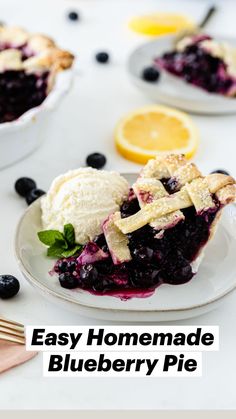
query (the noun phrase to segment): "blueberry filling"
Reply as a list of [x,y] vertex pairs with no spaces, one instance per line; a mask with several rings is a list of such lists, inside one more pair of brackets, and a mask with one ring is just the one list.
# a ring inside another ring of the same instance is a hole
[[[0,123],[13,121],[17,119],[27,111],[30,109],[40,105],[45,99],[47,95],[48,79],[49,74],[47,71],[41,72],[37,74],[33,73],[27,73],[23,70],[18,71],[12,70],[7,70],[0,74]],[[28,47],[27,43],[18,46],[8,43],[0,43],[0,52],[9,49],[16,49],[21,51],[23,61],[35,55],[33,51]]]
[[0,123],[13,121],[30,109],[40,105],[43,102],[47,95],[47,89],[48,71],[37,75],[35,74],[28,74],[23,71],[18,71],[8,70],[0,74]]
[[178,189],[178,183],[176,179],[174,178],[168,178],[170,179],[163,178],[161,181],[163,185],[169,194],[171,194],[177,191]]
[[[103,234],[96,237],[93,242],[87,244],[79,257],[60,260],[56,263],[54,270],[58,275],[67,273],[70,280],[72,274],[77,279],[77,287],[101,294],[114,294],[120,291],[124,294],[132,292],[132,297],[144,290],[153,290],[158,286],[164,283],[176,285],[190,281],[194,274],[191,265],[209,238],[210,228],[220,207],[219,203],[213,195],[216,205],[214,209],[198,214],[193,206],[183,210],[185,218],[172,228],[166,230],[162,233],[147,225],[127,235],[129,239],[129,245],[132,261],[114,265],[108,250],[105,238]],[[140,209],[137,199],[131,189],[128,200],[121,205],[121,214],[123,218],[133,215]],[[163,179],[162,183],[171,194],[176,190],[176,181],[172,179]]]
[[199,42],[203,39],[195,40],[195,43],[188,46],[182,51],[174,51],[166,53],[161,57],[156,59],[155,62],[158,68],[161,68],[176,76],[183,78],[187,82],[203,89],[209,92],[212,92],[225,95],[235,86],[236,80],[228,74],[226,63],[221,59],[212,55],[202,48]]

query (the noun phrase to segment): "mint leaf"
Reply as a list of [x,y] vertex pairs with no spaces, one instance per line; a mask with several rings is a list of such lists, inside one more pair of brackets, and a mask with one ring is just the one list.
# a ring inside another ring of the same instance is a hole
[[75,243],[75,235],[74,228],[72,224],[66,224],[64,227],[64,234],[57,230],[47,230],[38,232],[38,237],[40,241],[44,244],[49,247],[47,251],[47,256],[57,258],[67,258],[76,255],[81,250],[83,246]]
[[44,230],[46,231],[42,231],[38,232],[38,237],[40,241],[44,244],[48,246],[52,246],[56,241],[60,241],[65,243],[65,241],[64,237],[62,233],[56,230]]
[[74,228],[72,224],[66,224],[64,227],[64,236],[69,246],[70,247],[75,245],[75,233]]
[[47,252],[47,256],[52,257],[58,258],[62,258],[63,257],[62,253],[66,250],[62,247],[62,242],[60,241],[55,241],[55,243],[48,248]]
[[73,248],[62,252],[62,256],[66,258],[73,256],[81,250],[82,246],[81,245],[77,245],[73,247]]

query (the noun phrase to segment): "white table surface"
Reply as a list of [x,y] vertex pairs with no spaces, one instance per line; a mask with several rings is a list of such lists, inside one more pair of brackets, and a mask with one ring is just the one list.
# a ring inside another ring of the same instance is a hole
[[[130,17],[140,13],[157,10],[176,10],[191,13],[199,19],[208,3],[204,1],[162,0],[96,0],[73,1],[47,0],[1,0],[1,20],[25,26],[34,31],[45,32],[56,38],[60,44],[71,49],[79,56],[77,77],[73,89],[54,116],[54,128],[42,147],[33,155],[12,167],[0,172],[0,272],[16,275],[21,281],[21,291],[17,298],[7,301],[0,301],[0,313],[28,324],[44,324],[67,325],[100,324],[95,320],[83,318],[52,305],[41,297],[26,282],[18,270],[13,251],[13,241],[16,224],[27,205],[15,194],[13,186],[16,179],[21,176],[30,176],[37,180],[40,187],[46,190],[55,176],[69,169],[83,165],[87,154],[94,151],[104,151],[108,159],[107,169],[126,171],[136,171],[138,166],[125,160],[117,154],[114,148],[112,136],[114,125],[124,113],[151,102],[130,84],[125,69],[125,62],[130,51],[145,39],[129,31],[126,24]],[[222,306],[212,313],[178,324],[220,325],[220,352],[203,354],[203,377],[196,379],[156,379],[152,378],[126,379],[47,379],[42,377],[42,360],[41,356],[0,376],[0,409],[7,409],[100,409],[236,409],[235,387],[236,383],[235,375],[236,363],[235,351],[236,343],[236,292]],[[235,116],[214,117],[192,116],[200,128],[201,142],[196,161],[206,173],[215,168],[224,167],[236,176],[235,158],[236,152],[236,129]],[[223,35],[236,35],[235,23],[236,1],[217,1],[221,9],[208,28]],[[94,53],[103,49],[111,51],[111,64],[103,66],[94,62]],[[65,18],[65,11],[74,7],[82,14],[81,23],[70,23]]]

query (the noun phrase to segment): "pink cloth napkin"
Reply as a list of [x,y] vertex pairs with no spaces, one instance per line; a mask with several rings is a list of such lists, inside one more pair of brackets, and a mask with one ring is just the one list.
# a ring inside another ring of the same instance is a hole
[[24,345],[17,344],[3,341],[0,341],[0,373],[1,373],[11,368],[21,364],[31,359],[36,356],[37,352],[27,352]]

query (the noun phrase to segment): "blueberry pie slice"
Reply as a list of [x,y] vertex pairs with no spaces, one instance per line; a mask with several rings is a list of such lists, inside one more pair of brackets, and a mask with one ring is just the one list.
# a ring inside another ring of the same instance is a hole
[[162,56],[155,59],[154,63],[159,69],[163,69],[172,74],[183,79],[187,82],[209,92],[231,97],[236,97],[236,48],[233,47],[223,42],[218,42],[208,35],[201,34],[190,37],[188,36],[180,40],[175,50],[164,53]]
[[38,34],[30,34],[22,28],[14,27],[0,26],[0,123],[14,121],[28,110],[41,104],[44,100],[54,85],[56,75],[58,71],[71,67],[73,60],[73,55],[67,51],[62,50],[56,46],[55,42],[46,36]]
[[[164,283],[176,285],[189,282],[197,271],[203,256],[203,249],[213,236],[223,208],[235,200],[236,193],[235,180],[227,175],[216,173],[203,177],[196,165],[188,162],[182,155],[169,155],[151,160],[145,166],[129,192],[125,180],[116,174],[103,171],[98,173],[95,169],[80,169],[76,172],[69,172],[72,179],[69,187],[61,189],[62,179],[53,183],[55,191],[44,198],[42,203],[43,219],[51,220],[48,228],[55,226],[62,231],[61,218],[53,211],[53,217],[47,213],[54,200],[58,212],[64,205],[62,198],[66,205],[63,221],[70,221],[65,218],[76,203],[75,189],[80,190],[79,199],[80,210],[76,210],[76,220],[83,220],[88,211],[90,216],[86,218],[86,227],[82,222],[79,228],[75,227],[76,235],[84,228],[82,237],[86,237],[85,230],[90,231],[89,239],[85,241],[78,254],[68,258],[60,258],[53,269],[59,276],[60,283],[65,287],[68,278],[68,289],[71,282],[71,276],[75,279],[74,286],[98,294],[115,295],[126,299],[132,296],[150,295],[156,287]],[[107,215],[102,223],[96,223],[96,235],[91,234],[90,226],[99,214],[103,216]],[[109,195],[117,194],[115,207],[111,206]],[[97,197],[88,201],[91,190],[95,195],[100,187]],[[98,176],[103,180],[104,184],[96,183]],[[100,201],[105,212],[100,213]],[[73,185],[73,199],[71,199],[71,189]],[[87,188],[85,192],[85,176]]]

